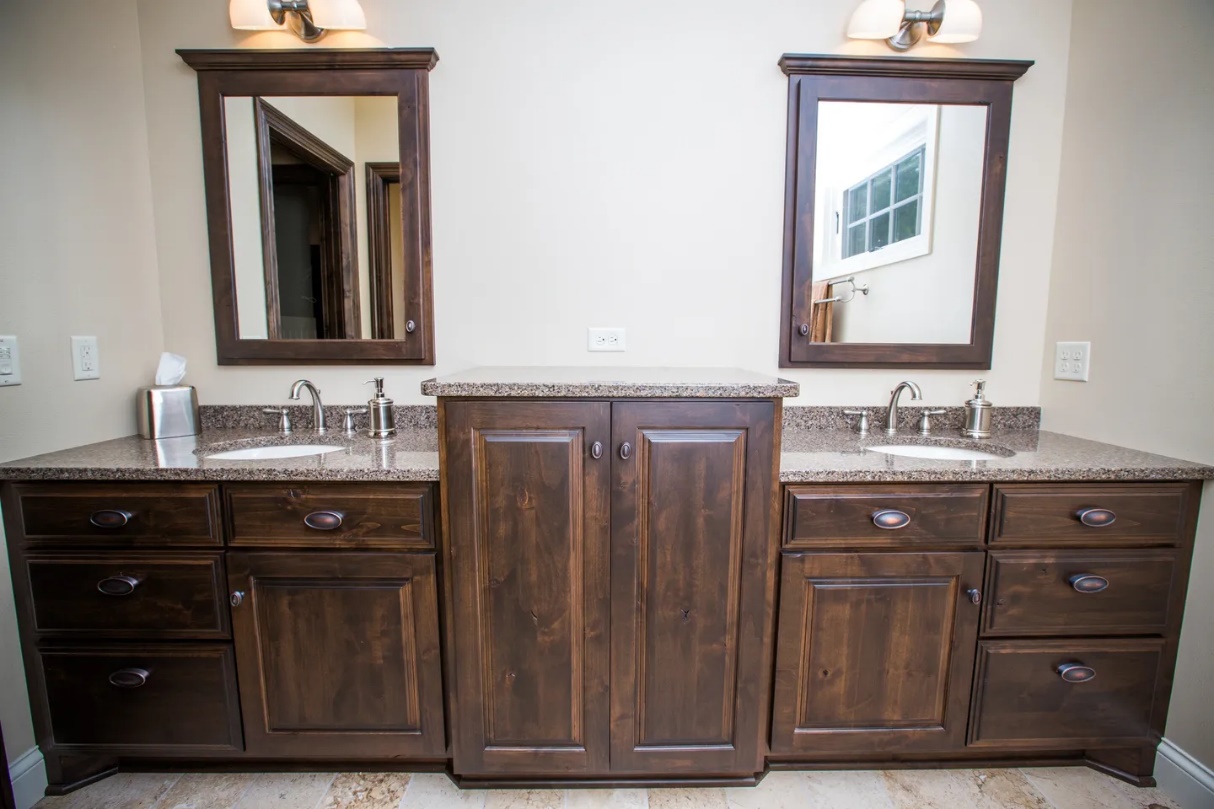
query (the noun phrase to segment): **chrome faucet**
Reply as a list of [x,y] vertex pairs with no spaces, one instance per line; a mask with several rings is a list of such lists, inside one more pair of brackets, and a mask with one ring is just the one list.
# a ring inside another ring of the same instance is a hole
[[899,398],[904,389],[910,389],[913,401],[921,400],[922,396],[921,390],[915,383],[908,381],[903,381],[893,389],[887,412],[887,425],[885,431],[887,435],[893,435],[897,433],[898,413]]
[[301,389],[306,388],[311,395],[314,409],[314,427],[316,433],[321,434],[326,433],[325,417],[319,391],[309,380],[301,379],[293,384],[289,399],[299,401]]

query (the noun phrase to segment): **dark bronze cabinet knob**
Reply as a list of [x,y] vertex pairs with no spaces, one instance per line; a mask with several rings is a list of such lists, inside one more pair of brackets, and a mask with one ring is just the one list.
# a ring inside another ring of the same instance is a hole
[[1106,578],[1100,576],[1089,574],[1078,574],[1070,577],[1068,580],[1072,587],[1077,592],[1087,594],[1094,593],[1098,593],[1108,588],[1110,583]]
[[239,607],[243,602],[246,594],[242,591],[233,591],[230,596],[230,603],[232,607]]
[[310,513],[304,517],[303,522],[309,527],[318,530],[333,530],[339,528],[342,524],[343,520],[343,516],[340,512],[332,511],[319,511]]
[[120,528],[127,525],[134,517],[134,513],[121,509],[103,509],[95,512],[90,516],[89,522],[96,527],[109,529],[116,528]]
[[802,336],[808,336],[810,331],[808,323],[801,323],[798,329],[798,333]]
[[109,675],[108,680],[115,687],[131,689],[140,687],[146,684],[149,677],[149,673],[146,669],[136,668],[126,668],[114,672]]
[[97,585],[97,590],[105,595],[114,596],[126,596],[132,594],[140,581],[139,579],[125,575],[116,575],[100,580]]
[[981,603],[982,597],[981,591],[977,589],[968,589],[966,592],[972,604],[978,605]]
[[603,446],[601,442],[596,441],[592,444],[591,451],[591,457],[597,460],[601,458],[603,454]]
[[620,459],[627,460],[631,457],[632,449],[630,443],[624,442],[620,447],[619,451]]
[[1090,681],[1094,678],[1096,674],[1093,668],[1081,664],[1069,663],[1058,666],[1057,672],[1062,679],[1069,683],[1082,683]]
[[1116,519],[1116,514],[1112,510],[1097,508],[1087,508],[1078,512],[1077,516],[1080,522],[1085,525],[1091,527],[1104,527],[1113,524]]
[[910,515],[902,511],[891,509],[883,509],[874,513],[872,517],[873,522],[878,528],[894,530],[902,528],[908,525],[911,521]]

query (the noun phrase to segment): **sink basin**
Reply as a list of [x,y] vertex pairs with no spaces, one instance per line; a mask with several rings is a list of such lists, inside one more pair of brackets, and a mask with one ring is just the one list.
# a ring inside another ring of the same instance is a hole
[[302,457],[340,451],[343,447],[328,445],[281,445],[247,448],[214,453],[204,456],[210,460],[263,460]]
[[886,445],[869,447],[870,450],[887,454],[927,459],[972,461],[979,460],[994,460],[999,459],[1003,456],[987,452],[965,448],[933,445]]

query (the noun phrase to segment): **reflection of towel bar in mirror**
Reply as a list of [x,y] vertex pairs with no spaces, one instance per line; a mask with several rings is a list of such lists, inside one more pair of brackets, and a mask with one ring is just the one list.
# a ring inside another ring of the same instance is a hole
[[870,293],[869,284],[860,285],[856,285],[854,276],[843,280],[834,282],[830,282],[830,286],[846,283],[851,283],[850,296],[845,298],[838,295],[831,297],[813,301],[814,305],[839,302],[840,303],[850,302],[854,299],[857,291],[866,296]]

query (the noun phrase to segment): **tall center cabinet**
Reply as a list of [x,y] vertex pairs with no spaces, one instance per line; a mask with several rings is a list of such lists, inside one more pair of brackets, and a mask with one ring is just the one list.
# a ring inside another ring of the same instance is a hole
[[774,400],[564,400],[443,398],[440,402],[444,479],[443,499],[449,624],[447,628],[454,773],[471,781],[508,777],[644,779],[649,774],[679,772],[698,777],[747,777],[762,772],[772,641],[779,404]]

